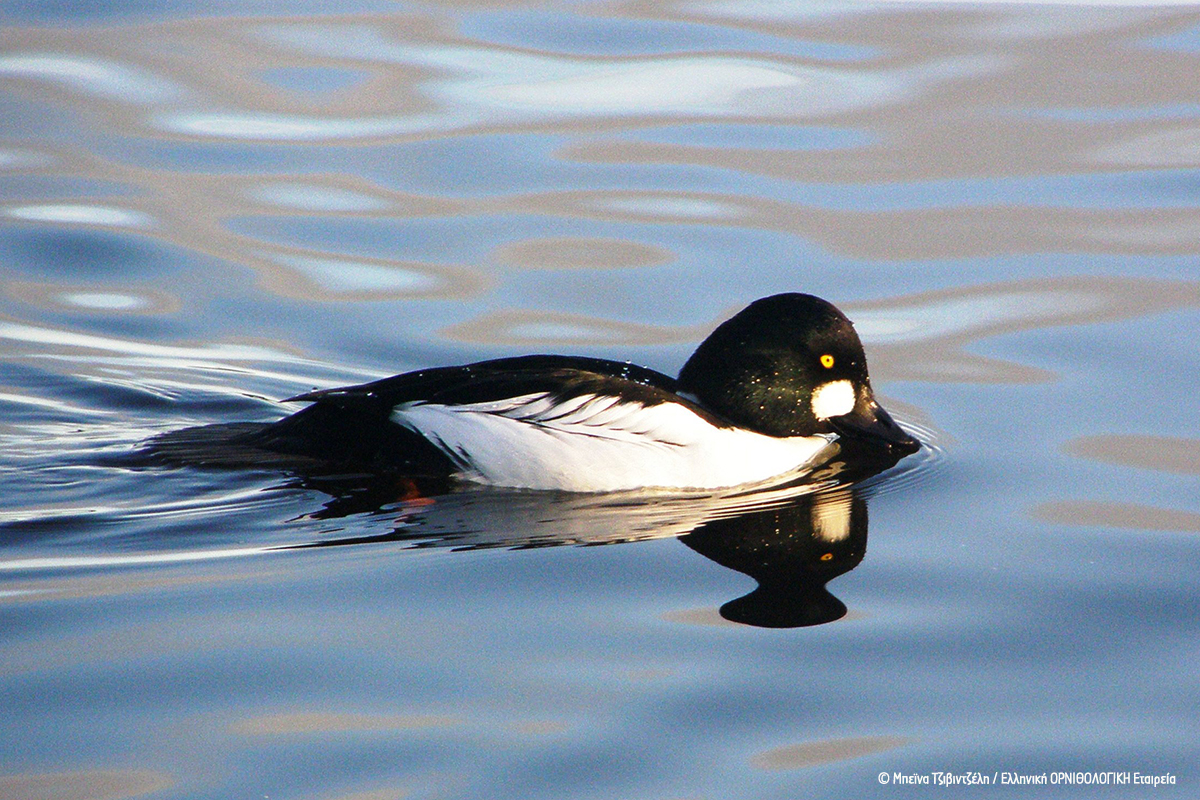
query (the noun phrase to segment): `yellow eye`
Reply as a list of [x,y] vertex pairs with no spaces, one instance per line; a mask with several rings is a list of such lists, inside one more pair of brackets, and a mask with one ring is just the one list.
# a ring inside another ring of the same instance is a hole
[[820,362],[823,367],[827,368],[832,368],[835,362],[834,356],[829,354],[825,354],[820,357]]

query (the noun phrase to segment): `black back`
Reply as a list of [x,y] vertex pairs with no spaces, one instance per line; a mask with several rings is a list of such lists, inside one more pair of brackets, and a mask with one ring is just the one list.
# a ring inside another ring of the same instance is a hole
[[389,408],[408,402],[425,402],[439,404],[463,404],[489,402],[532,393],[548,393],[561,400],[584,394],[618,394],[648,405],[672,401],[678,384],[674,379],[650,369],[627,363],[594,358],[547,355],[532,355],[485,361],[459,366],[425,369],[355,386],[316,391],[291,398],[296,401],[310,401],[332,405],[350,405],[361,402],[378,402]]
[[523,395],[547,393],[559,401],[586,394],[615,395],[649,406],[679,401],[716,426],[728,426],[728,422],[676,396],[677,382],[664,374],[632,364],[586,357],[534,355],[479,362],[467,365],[420,370],[360,385],[313,391],[289,399],[314,404],[288,417],[239,438],[241,443],[279,453],[287,453],[337,463],[418,474],[440,474],[454,471],[449,459],[427,439],[390,421],[393,408],[403,403],[466,404],[502,400]]

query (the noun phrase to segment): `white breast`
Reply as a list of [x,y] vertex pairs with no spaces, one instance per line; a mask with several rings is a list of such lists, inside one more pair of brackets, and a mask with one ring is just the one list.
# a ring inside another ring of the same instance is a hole
[[833,436],[771,437],[740,429],[715,427],[685,406],[674,403],[647,406],[607,396],[586,395],[555,403],[545,394],[532,394],[501,401],[463,405],[408,403],[395,407],[392,420],[425,436],[456,462],[461,478],[508,487],[594,492],[646,488],[715,488],[760,482],[819,463]]

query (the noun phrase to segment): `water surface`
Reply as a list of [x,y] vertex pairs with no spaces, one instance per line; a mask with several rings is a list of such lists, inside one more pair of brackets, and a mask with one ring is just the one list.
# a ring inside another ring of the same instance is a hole
[[[565,4],[230,3],[13,5],[0,32],[0,734],[0,796],[19,798],[747,798],[943,796],[941,787],[880,785],[877,775],[1113,770],[1175,776],[1160,795],[1193,797],[1199,785],[1200,416],[1200,311],[1200,10],[1187,4],[604,2]],[[862,485],[831,474],[821,491],[766,498],[584,498],[466,488],[427,501],[379,480],[313,480],[281,471],[168,468],[127,458],[148,437],[189,426],[278,419],[295,393],[419,368],[536,351],[632,360],[672,374],[714,325],[753,299],[779,291],[811,291],[840,305],[860,329],[883,402],[927,443],[923,453]],[[1096,789],[1048,784],[1037,797],[1079,797]],[[1105,797],[1147,797],[1146,787],[1116,784]],[[1026,787],[974,787],[990,796],[1030,796]]]

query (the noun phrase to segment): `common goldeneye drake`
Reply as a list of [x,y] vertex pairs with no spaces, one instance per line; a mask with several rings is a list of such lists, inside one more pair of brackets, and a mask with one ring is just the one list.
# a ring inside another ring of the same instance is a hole
[[862,345],[849,319],[831,304],[811,295],[786,293],[758,300],[718,327],[694,352],[676,379],[637,365],[587,357],[533,355],[416,371],[362,385],[309,392],[290,399],[312,405],[247,437],[243,443],[275,451],[431,475],[439,474],[497,486],[582,492],[604,492],[645,488],[708,489],[760,483],[818,466],[847,446],[894,461],[919,449],[919,443],[900,428],[873,397]]

